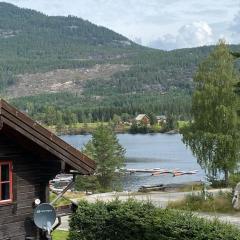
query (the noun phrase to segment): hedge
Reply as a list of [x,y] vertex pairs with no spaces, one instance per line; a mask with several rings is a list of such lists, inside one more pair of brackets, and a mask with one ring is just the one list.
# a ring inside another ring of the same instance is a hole
[[78,210],[72,217],[70,223],[70,229],[69,240],[176,240],[188,240],[192,239],[199,240],[240,240],[240,230],[233,226],[221,223],[217,220],[211,221],[199,218],[188,212],[180,212],[175,210],[155,208],[151,203],[143,203],[132,200],[125,202],[121,202],[117,200],[109,203],[100,202],[94,203],[88,203],[84,201],[80,202]]

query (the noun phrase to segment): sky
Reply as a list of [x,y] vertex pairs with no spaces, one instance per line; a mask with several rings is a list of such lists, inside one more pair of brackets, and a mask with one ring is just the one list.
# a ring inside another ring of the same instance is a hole
[[145,0],[5,0],[5,2],[9,2],[21,7],[29,8],[40,11],[48,15],[73,15],[90,21],[98,25],[104,26],[117,32],[140,44],[160,49],[169,50],[179,48],[193,47],[214,44],[220,39],[224,39],[229,43],[240,44],[240,0]]

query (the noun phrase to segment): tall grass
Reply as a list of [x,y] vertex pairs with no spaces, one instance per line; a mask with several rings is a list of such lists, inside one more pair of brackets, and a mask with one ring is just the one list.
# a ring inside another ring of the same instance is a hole
[[168,204],[168,208],[172,208],[177,209],[192,211],[210,212],[229,213],[234,213],[237,211],[233,209],[231,201],[232,199],[232,194],[223,192],[220,191],[219,193],[214,196],[209,195],[206,199],[202,193],[197,194],[187,195],[183,200],[171,202]]

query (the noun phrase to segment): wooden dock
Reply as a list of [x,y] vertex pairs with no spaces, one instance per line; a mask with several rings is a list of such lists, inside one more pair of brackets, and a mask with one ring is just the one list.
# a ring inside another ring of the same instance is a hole
[[185,175],[190,175],[195,174],[199,171],[198,170],[184,171],[183,171],[179,169],[163,169],[159,168],[145,169],[132,169],[128,168],[130,169],[125,169],[123,170],[127,173],[133,174],[138,173],[148,173],[152,175],[153,176],[157,176],[167,174],[172,174],[173,176],[173,177]]

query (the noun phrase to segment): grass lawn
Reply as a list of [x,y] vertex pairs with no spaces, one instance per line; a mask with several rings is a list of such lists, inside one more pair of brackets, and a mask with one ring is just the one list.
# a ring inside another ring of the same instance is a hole
[[53,240],[67,240],[68,234],[68,232],[66,231],[57,230],[53,232]]

